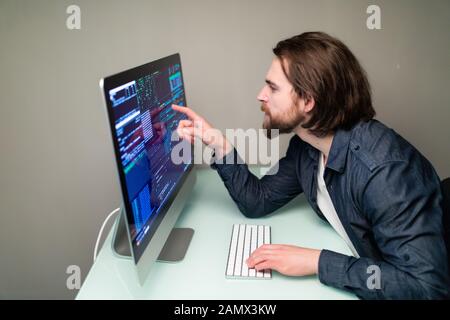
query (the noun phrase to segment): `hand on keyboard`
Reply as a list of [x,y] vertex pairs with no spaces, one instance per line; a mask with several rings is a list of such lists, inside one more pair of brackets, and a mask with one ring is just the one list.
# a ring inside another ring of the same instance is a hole
[[271,231],[270,226],[241,224],[234,224],[233,226],[226,270],[226,278],[233,278],[264,279],[270,279],[272,276],[271,270],[257,271],[254,269],[249,269],[246,263],[246,261],[252,252],[262,245],[271,243]]

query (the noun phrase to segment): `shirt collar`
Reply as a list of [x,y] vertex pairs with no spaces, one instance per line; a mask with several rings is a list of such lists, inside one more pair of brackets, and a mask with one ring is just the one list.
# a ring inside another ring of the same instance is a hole
[[[350,142],[352,130],[337,130],[334,136],[328,157],[326,167],[338,172],[343,173],[345,169],[347,158],[348,150]],[[309,149],[308,151],[311,158],[317,163],[318,163],[320,152],[316,149],[308,144]]]
[[345,169],[347,158],[348,150],[351,138],[352,130],[337,130],[334,136],[328,157],[327,163],[327,167],[336,171],[340,173],[343,173]]

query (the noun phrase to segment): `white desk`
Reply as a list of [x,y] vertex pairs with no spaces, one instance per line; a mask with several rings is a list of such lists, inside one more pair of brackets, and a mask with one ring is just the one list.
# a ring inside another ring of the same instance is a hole
[[302,195],[273,214],[259,219],[247,219],[238,210],[216,172],[210,169],[199,169],[197,173],[197,183],[190,199],[177,223],[177,227],[192,227],[195,232],[184,260],[173,264],[157,262],[152,268],[144,285],[139,285],[132,260],[117,258],[111,250],[112,231],[108,236],[103,247],[77,295],[78,299],[240,299],[357,299],[352,294],[320,284],[317,276],[303,277],[288,277],[273,271],[272,280],[237,280],[224,278],[232,227],[234,223],[265,224],[272,226],[272,243],[290,244],[319,249],[323,248],[350,255],[348,247],[329,225],[316,216]]

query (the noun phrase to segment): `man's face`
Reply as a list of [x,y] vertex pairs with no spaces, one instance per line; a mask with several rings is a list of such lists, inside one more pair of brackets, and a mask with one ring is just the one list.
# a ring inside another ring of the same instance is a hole
[[[304,101],[303,99],[295,99],[295,95],[294,90],[292,85],[286,77],[283,71],[280,59],[274,58],[266,76],[266,83],[256,98],[261,102],[261,109],[265,114],[263,124],[263,128],[269,131],[268,133],[270,138],[270,129],[278,129],[282,133],[288,133],[305,120],[306,116],[304,109]],[[297,103],[294,102],[294,98],[297,102]]]

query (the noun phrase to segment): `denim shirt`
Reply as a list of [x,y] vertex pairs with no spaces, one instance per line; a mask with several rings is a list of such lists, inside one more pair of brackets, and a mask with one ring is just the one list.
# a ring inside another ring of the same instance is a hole
[[[324,249],[320,253],[318,277],[322,283],[352,292],[362,299],[434,299],[447,298],[449,294],[449,275],[446,249],[443,236],[440,180],[429,161],[409,143],[395,132],[376,120],[359,123],[349,130],[337,130],[334,136],[324,174],[324,179],[334,206],[346,232],[359,254],[360,259]],[[307,200],[313,209],[321,218],[325,219],[316,202],[318,161],[320,152],[295,135],[290,141],[286,155],[278,162],[278,171],[272,175],[267,175],[259,179],[250,172],[246,164],[229,163],[230,159],[239,157],[236,151],[230,152],[221,162],[217,161],[211,165],[218,172],[231,196],[243,214],[250,218],[257,218],[271,213],[284,205],[301,193],[305,194]],[[380,286],[369,283],[375,269],[379,271]]]

